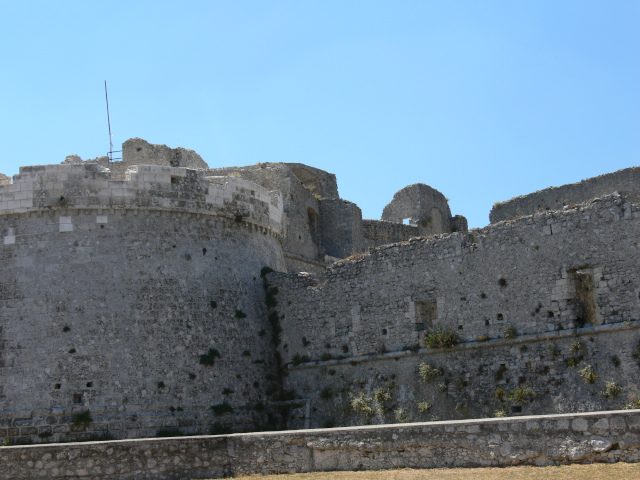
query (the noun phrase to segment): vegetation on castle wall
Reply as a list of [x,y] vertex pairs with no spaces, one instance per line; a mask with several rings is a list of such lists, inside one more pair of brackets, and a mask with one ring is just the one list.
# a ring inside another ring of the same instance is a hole
[[427,348],[450,348],[461,342],[460,338],[453,329],[453,326],[449,325],[448,327],[435,326],[424,334],[424,343]]
[[429,364],[422,362],[419,366],[418,372],[423,381],[427,382],[433,379],[438,376],[443,376],[444,372],[441,368],[435,367]]
[[214,364],[215,358],[220,358],[220,354],[218,350],[214,348],[210,348],[206,354],[200,355],[199,362],[202,365],[209,366],[213,366]]
[[505,339],[513,339],[517,338],[518,334],[516,327],[512,325],[507,325],[504,330],[503,335]]

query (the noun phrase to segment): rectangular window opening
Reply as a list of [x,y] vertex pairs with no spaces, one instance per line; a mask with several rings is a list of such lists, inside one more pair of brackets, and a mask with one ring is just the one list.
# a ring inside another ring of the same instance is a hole
[[422,330],[431,328],[435,319],[436,321],[438,317],[437,302],[433,301],[426,300],[421,302],[414,302],[415,316],[415,324],[422,324]]
[[585,324],[598,325],[597,314],[597,308],[595,300],[595,289],[592,272],[591,270],[584,269],[568,270],[568,276],[572,281],[575,292],[570,302],[575,314],[575,321],[578,327],[584,326]]

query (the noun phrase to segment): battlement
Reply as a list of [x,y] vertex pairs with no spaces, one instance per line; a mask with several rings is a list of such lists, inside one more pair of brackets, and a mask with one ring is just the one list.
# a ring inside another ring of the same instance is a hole
[[12,184],[0,186],[0,214],[16,214],[47,210],[52,211],[69,211],[85,209],[97,209],[120,210],[134,209],[183,212],[227,217],[237,222],[248,222],[279,235],[283,232],[283,204],[280,192],[270,192],[263,187],[247,180],[235,177],[206,177],[204,171],[177,167],[146,165],[136,165],[127,170],[124,180],[113,180],[110,170],[97,164],[85,163],[20,167],[20,174],[14,176]]

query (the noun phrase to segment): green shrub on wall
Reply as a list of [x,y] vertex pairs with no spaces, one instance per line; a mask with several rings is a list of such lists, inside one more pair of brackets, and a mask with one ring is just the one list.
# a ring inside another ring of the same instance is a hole
[[582,369],[578,371],[579,374],[583,379],[585,383],[592,384],[597,380],[598,376],[590,364],[586,364],[585,365]]
[[425,344],[427,348],[450,348],[461,342],[460,338],[453,329],[451,325],[445,328],[437,326],[425,333],[424,338]]
[[418,372],[423,381],[427,382],[431,380],[437,376],[442,376],[445,372],[440,368],[432,366],[423,362],[419,366]]

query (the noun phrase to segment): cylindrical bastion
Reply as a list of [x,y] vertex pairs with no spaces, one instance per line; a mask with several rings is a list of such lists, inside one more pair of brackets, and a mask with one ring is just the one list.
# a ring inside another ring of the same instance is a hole
[[95,164],[22,167],[11,184],[0,186],[0,246],[2,266],[0,290],[0,434],[18,442],[40,438],[61,441],[106,437],[123,438],[153,436],[159,430],[180,429],[182,433],[206,433],[213,424],[240,424],[250,428],[263,421],[261,412],[274,366],[261,273],[263,266],[284,271],[282,248],[282,195],[236,177],[205,177],[203,172],[177,167],[138,165],[127,172],[125,181],[113,181],[109,170]]

